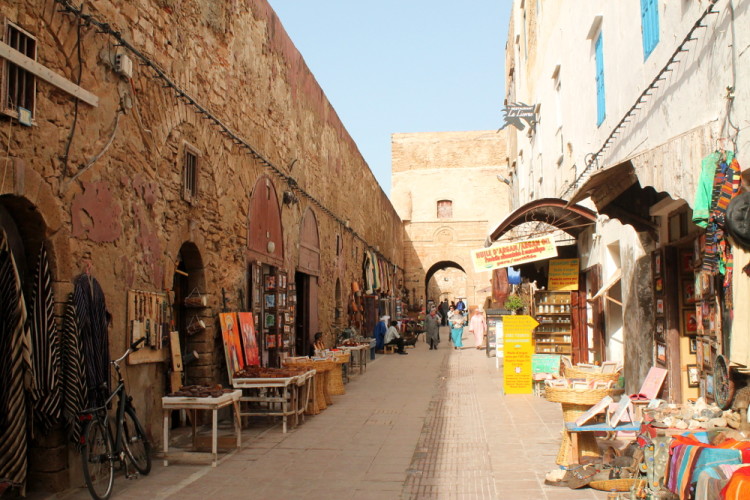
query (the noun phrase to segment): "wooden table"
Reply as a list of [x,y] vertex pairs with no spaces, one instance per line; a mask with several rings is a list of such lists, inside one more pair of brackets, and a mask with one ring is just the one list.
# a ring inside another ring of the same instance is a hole
[[[241,390],[235,390],[218,397],[172,397],[166,396],[162,398],[163,422],[164,427],[163,434],[164,466],[168,466],[169,452],[170,413],[174,410],[192,410],[192,432],[193,442],[195,446],[196,432],[196,419],[195,414],[197,410],[203,410],[212,411],[212,450],[211,454],[212,468],[216,466],[218,454],[218,410],[231,405],[233,409],[235,424],[236,446],[239,450],[241,443],[241,431],[239,407],[238,403],[242,394]],[[191,453],[192,456],[208,455],[200,453]]]
[[287,432],[288,417],[294,417],[293,425],[297,426],[299,418],[304,418],[303,414],[311,394],[312,380],[316,370],[308,370],[307,372],[291,377],[243,378],[234,378],[231,383],[235,389],[241,389],[242,395],[239,402],[248,404],[240,406],[240,415],[245,417],[258,416],[280,416],[282,420],[283,433]]
[[357,346],[340,346],[338,349],[349,351],[351,355],[351,360],[352,368],[359,367],[359,373],[363,374],[366,370],[370,347],[369,344],[360,344]]
[[640,430],[641,426],[641,422],[625,422],[613,427],[606,424],[590,424],[576,427],[575,422],[567,422],[565,424],[566,430],[571,434],[571,452],[573,463],[580,463],[578,440],[580,432],[636,432]]

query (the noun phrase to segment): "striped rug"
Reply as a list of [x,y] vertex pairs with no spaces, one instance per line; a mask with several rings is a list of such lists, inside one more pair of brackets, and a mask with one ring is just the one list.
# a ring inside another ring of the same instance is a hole
[[24,390],[31,389],[32,380],[30,353],[31,349],[29,332],[26,326],[26,308],[22,293],[20,280],[5,232],[0,229],[0,319],[0,397],[0,484],[24,488],[27,471],[27,416]]
[[73,294],[70,295],[69,299],[66,303],[61,334],[61,373],[62,405],[63,418],[67,428],[70,441],[80,448],[81,430],[81,424],[78,420],[77,416],[85,407],[87,388],[83,354],[79,333],[76,310],[73,300]]

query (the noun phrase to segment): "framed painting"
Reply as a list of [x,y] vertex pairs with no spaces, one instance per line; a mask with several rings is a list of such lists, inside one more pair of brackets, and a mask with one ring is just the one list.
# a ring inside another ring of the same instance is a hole
[[253,314],[248,312],[237,313],[241,333],[242,345],[246,366],[256,366],[260,365],[259,352],[256,337],[255,323],[254,322]]
[[698,322],[695,309],[687,309],[682,311],[682,327],[684,335],[696,335],[698,331]]
[[706,339],[702,339],[701,343],[702,345],[702,359],[701,363],[704,371],[713,371],[712,360],[712,348],[709,341]]
[[695,284],[693,278],[686,278],[682,280],[682,287],[681,291],[682,301],[685,305],[689,304],[693,304],[696,302],[695,291]]
[[680,263],[679,261],[680,268],[680,272],[684,274],[689,274],[693,273],[694,268],[693,261],[693,252],[689,250],[685,250],[680,252]]
[[264,328],[270,328],[274,326],[275,324],[275,315],[271,313],[266,313],[265,316],[264,324]]
[[695,336],[696,357],[697,363],[701,365],[702,367],[703,357],[703,342]]
[[699,387],[700,375],[699,368],[697,364],[689,364],[686,366],[687,370],[687,375],[688,387],[695,388]]
[[714,379],[713,375],[708,374],[710,375],[706,375],[706,386],[705,393],[706,391],[706,396],[710,398],[713,398],[714,394]]
[[657,318],[655,324],[655,336],[656,340],[660,341],[664,341],[664,336],[665,326],[664,319],[662,318]]
[[235,313],[220,313],[219,317],[227,367],[230,383],[233,379],[235,373],[241,370],[245,367],[244,358],[240,338],[239,324]]
[[664,290],[663,279],[662,277],[659,277],[655,279],[654,284],[654,289],[657,295],[662,295]]
[[657,342],[656,345],[656,360],[662,364],[666,364],[667,359],[666,356],[666,344],[660,343],[662,342]]
[[653,272],[655,277],[661,276],[662,272],[662,259],[660,250],[653,253]]
[[688,339],[689,343],[689,353],[692,354],[697,354],[697,347],[698,343],[697,338],[696,336],[693,336]]
[[264,300],[265,308],[270,309],[272,309],[276,307],[276,298],[274,294],[265,294],[264,296]]
[[656,314],[659,315],[663,315],[664,313],[664,299],[660,298],[656,300]]

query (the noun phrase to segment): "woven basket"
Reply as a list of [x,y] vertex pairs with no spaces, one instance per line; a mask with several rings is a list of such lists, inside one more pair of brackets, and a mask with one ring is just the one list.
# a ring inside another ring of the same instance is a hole
[[575,404],[586,405],[584,404],[593,405],[597,403],[606,396],[612,394],[612,389],[585,389],[587,390],[557,387],[545,386],[545,398],[549,401],[554,402]]
[[[589,432],[579,433],[578,440],[579,455],[582,457],[600,457],[601,453],[594,434]],[[566,467],[573,463],[578,463],[579,457],[572,457],[572,441],[569,432],[564,429],[562,442],[556,458],[556,464]],[[591,404],[580,404],[562,403],[563,419],[564,422],[573,422],[580,416],[590,409]]]
[[564,376],[567,378],[583,378],[588,381],[608,381],[617,382],[620,376],[620,372],[609,373],[605,374],[601,373],[594,373],[581,370],[575,367],[564,367]]
[[342,364],[337,362],[332,370],[328,373],[328,393],[331,395],[341,395],[345,394],[345,390],[343,382],[343,375]]
[[630,491],[632,487],[638,483],[639,488],[645,485],[646,479],[630,478],[626,479],[614,479],[598,481],[591,481],[588,486],[594,489],[602,491],[612,491],[623,492]]

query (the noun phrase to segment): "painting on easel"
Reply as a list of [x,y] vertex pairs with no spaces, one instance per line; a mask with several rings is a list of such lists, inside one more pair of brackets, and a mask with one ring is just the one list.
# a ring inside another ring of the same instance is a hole
[[260,365],[258,346],[255,331],[255,325],[252,313],[246,312],[237,313],[239,321],[245,362],[246,366],[256,366]]
[[236,313],[220,313],[219,315],[226,360],[230,383],[232,382],[235,373],[243,369],[245,366],[240,339],[240,333]]

